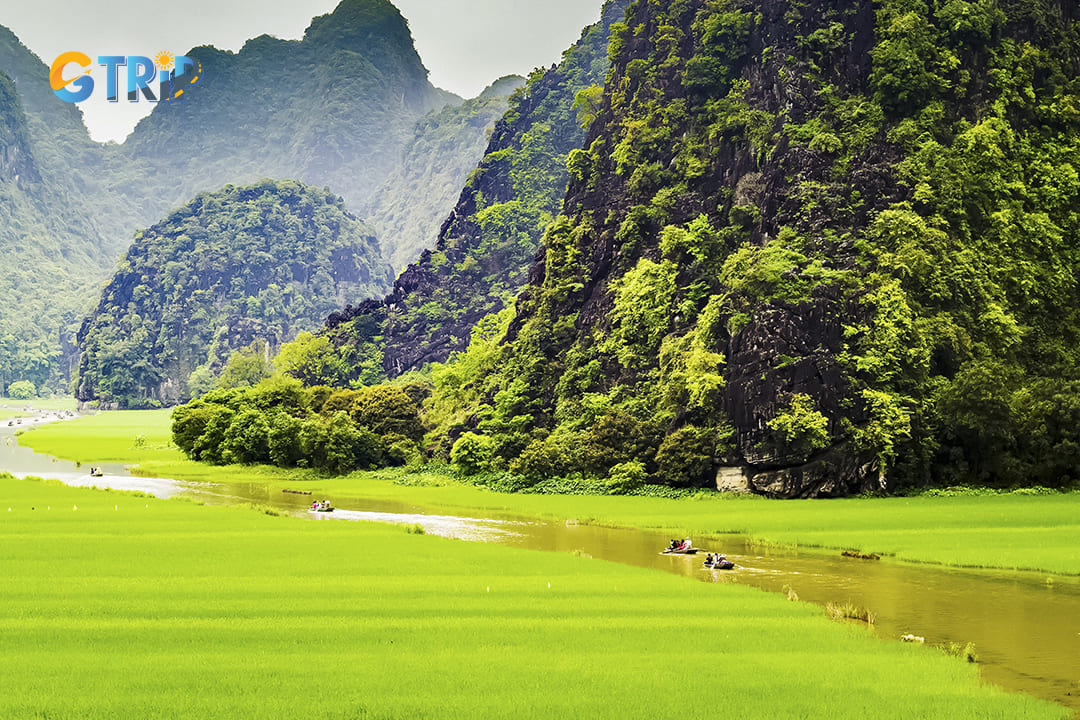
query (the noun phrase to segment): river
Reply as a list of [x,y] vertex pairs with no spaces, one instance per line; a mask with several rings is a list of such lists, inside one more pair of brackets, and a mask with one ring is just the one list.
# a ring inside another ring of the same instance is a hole
[[91,485],[146,492],[162,498],[181,495],[209,504],[257,504],[320,521],[371,521],[421,525],[430,534],[556,552],[573,552],[605,560],[671,572],[707,582],[744,584],[772,592],[793,592],[801,600],[819,604],[848,603],[871,610],[877,617],[867,631],[893,641],[908,633],[925,638],[927,644],[955,643],[975,645],[984,681],[1063,704],[1080,717],[1080,577],[1027,572],[969,570],[887,561],[871,561],[841,557],[837,552],[757,547],[746,537],[730,535],[694,538],[695,544],[709,551],[721,551],[737,564],[733,571],[715,571],[703,567],[702,556],[660,555],[671,538],[658,532],[599,527],[572,522],[545,522],[477,512],[466,518],[401,503],[350,498],[329,498],[338,509],[332,513],[310,513],[311,496],[282,492],[270,493],[264,484],[199,483],[132,476],[122,465],[103,465],[104,477],[90,478],[87,468],[21,448],[13,436],[20,426],[0,428],[0,469],[18,476],[34,475],[55,478],[72,485]]

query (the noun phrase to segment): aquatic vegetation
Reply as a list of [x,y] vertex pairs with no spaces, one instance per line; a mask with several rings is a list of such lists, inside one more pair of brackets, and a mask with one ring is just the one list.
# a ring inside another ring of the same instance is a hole
[[936,646],[940,651],[949,656],[959,658],[965,660],[970,663],[978,663],[978,656],[974,644],[970,642],[965,643],[955,642],[946,642]]
[[830,618],[835,620],[848,619],[864,622],[869,625],[874,624],[876,617],[875,613],[866,608],[857,606],[849,602],[839,603],[828,602],[825,607],[826,613]]

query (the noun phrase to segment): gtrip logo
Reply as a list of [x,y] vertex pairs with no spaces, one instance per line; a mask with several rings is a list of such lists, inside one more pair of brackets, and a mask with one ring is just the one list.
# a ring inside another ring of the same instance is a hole
[[[151,58],[143,56],[98,56],[97,64],[105,75],[108,102],[118,102],[118,91],[122,69],[126,67],[127,97],[128,102],[139,102],[140,95],[149,102],[156,102],[182,99],[186,89],[200,81],[202,68],[199,62],[185,56],[176,56],[164,50]],[[76,50],[60,54],[53,62],[50,69],[50,85],[57,97],[66,102],[77,103],[89,99],[95,88],[94,78],[90,76],[94,64],[89,56]],[[151,87],[152,83],[157,85],[157,95]]]

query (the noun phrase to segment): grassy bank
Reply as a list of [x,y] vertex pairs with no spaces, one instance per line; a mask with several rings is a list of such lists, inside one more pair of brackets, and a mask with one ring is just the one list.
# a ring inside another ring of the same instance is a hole
[[[390,498],[446,510],[476,508],[496,512],[541,517],[568,518],[608,525],[665,529],[694,536],[735,532],[786,545],[860,549],[906,560],[960,566],[1029,569],[1080,575],[1080,494],[852,499],[817,501],[785,501],[706,494],[695,498],[675,500],[643,497],[543,496],[501,494],[457,483],[438,473],[409,478],[410,486],[401,486],[405,471],[385,471],[324,479],[309,471],[254,467],[215,467],[186,461],[169,444],[168,411],[141,413],[104,413],[94,417],[42,427],[22,436],[19,441],[43,452],[88,463],[108,460],[138,462],[147,474],[198,480],[266,482],[277,489],[303,483],[306,489],[334,497]],[[141,447],[135,447],[135,434],[145,437]]]
[[245,509],[202,506],[0,477],[0,717],[101,718],[613,717],[874,718],[1055,718],[1068,716],[1062,708],[979,685],[975,667],[928,648],[874,640],[863,628],[827,620],[820,609],[742,587],[711,584],[581,558],[413,535],[395,527],[275,517]]

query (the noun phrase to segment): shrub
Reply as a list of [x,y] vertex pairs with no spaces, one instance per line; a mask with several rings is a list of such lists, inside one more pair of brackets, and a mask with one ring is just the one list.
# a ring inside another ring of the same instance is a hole
[[8,396],[14,399],[28,400],[36,396],[36,390],[34,384],[27,380],[20,380],[10,384],[8,388]]
[[636,491],[643,487],[647,478],[647,472],[643,463],[637,460],[633,460],[614,466],[608,476],[607,485],[611,494],[626,494]]
[[469,432],[462,435],[453,445],[450,455],[451,464],[459,471],[467,475],[473,475],[487,468],[491,455],[491,438]]
[[658,473],[664,482],[675,487],[704,487],[713,481],[715,442],[709,430],[687,425],[669,434],[660,445],[656,458]]

